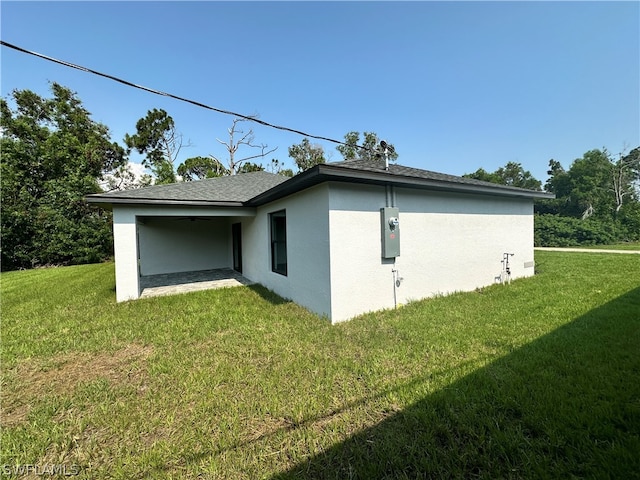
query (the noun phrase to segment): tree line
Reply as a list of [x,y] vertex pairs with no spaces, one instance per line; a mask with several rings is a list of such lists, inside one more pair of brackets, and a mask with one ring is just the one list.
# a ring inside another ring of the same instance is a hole
[[[12,108],[7,99],[0,99],[0,172],[2,183],[0,203],[0,264],[3,271],[51,265],[64,265],[104,261],[113,255],[112,222],[111,212],[88,206],[84,200],[85,195],[111,190],[139,188],[150,185],[189,181],[260,170],[291,176],[326,161],[324,149],[305,138],[300,144],[290,146],[288,153],[297,166],[297,172],[284,167],[284,163],[275,158],[261,164],[277,149],[256,142],[253,130],[246,127],[249,118],[235,118],[224,139],[216,139],[226,150],[229,158],[221,159],[212,155],[191,157],[176,166],[179,153],[186,145],[171,116],[163,109],[152,109],[136,123],[135,132],[125,135],[122,146],[112,140],[108,127],[92,119],[75,92],[57,83],[51,83],[51,98],[44,98],[29,90],[14,90],[11,95]],[[364,143],[368,150],[359,149],[359,132],[349,132],[338,150],[346,159],[357,159],[376,154],[379,141],[374,133],[365,132]],[[132,151],[143,155],[142,164],[152,173],[136,176],[128,159]]]
[[[276,158],[268,159],[277,149],[255,141],[254,131],[246,126],[251,118],[234,118],[224,139],[215,139],[226,149],[227,159],[211,155],[190,157],[176,166],[179,153],[185,145],[172,117],[162,109],[152,109],[136,123],[135,132],[125,135],[122,146],[112,140],[108,127],[93,120],[76,93],[56,83],[51,83],[51,98],[44,98],[28,90],[14,90],[11,95],[13,109],[5,98],[0,99],[0,162],[1,188],[0,263],[3,271],[42,266],[99,262],[113,255],[112,222],[111,212],[86,205],[85,195],[108,190],[138,188],[150,185],[196,180],[259,170],[292,176],[327,161],[324,149],[307,138],[288,148],[288,156],[293,160],[296,170],[287,168]],[[511,162],[491,173],[481,169],[465,176],[490,182],[555,193],[557,199],[536,202],[536,244],[566,245],[640,239],[640,147],[615,158],[604,149],[589,151],[566,170],[555,159],[549,162],[549,178],[544,186],[519,164]],[[344,160],[370,160],[382,155],[379,138],[375,133],[351,131],[336,148]],[[138,177],[132,172],[129,156],[134,151],[144,156],[142,163],[151,173]],[[392,161],[399,157],[393,147],[386,152]]]
[[544,185],[519,164],[511,161],[491,174],[481,169],[464,176],[495,183],[536,190],[543,190],[555,194],[556,198],[552,200],[539,200],[535,202],[535,242],[537,246],[573,246],[640,241],[640,146],[627,151],[613,156],[606,148],[587,151],[581,158],[575,159],[566,170],[559,161],[551,159],[549,163],[548,178]]
[[[182,136],[176,132],[174,120],[163,110],[153,109],[137,122],[135,134],[125,136],[124,141],[128,148],[145,155],[143,165],[152,171],[156,184],[173,183],[179,180],[190,181],[262,170],[269,170],[275,173],[291,177],[316,165],[326,162],[323,146],[313,144],[306,138],[288,148],[288,156],[293,159],[298,172],[284,168],[284,164],[274,157],[266,166],[258,162],[277,150],[266,145],[256,143],[253,130],[244,128],[242,123],[258,117],[234,118],[228,131],[228,138],[224,140],[216,139],[227,151],[228,157],[225,161],[212,155],[191,157],[174,168],[177,156],[183,145]],[[382,154],[379,137],[374,132],[364,132],[362,143],[360,145],[360,133],[353,131],[346,134],[344,142],[336,148],[345,160],[368,159]],[[399,155],[391,148],[390,160],[395,160]],[[145,178],[143,185],[149,184],[152,178]],[[114,184],[118,189],[121,184],[116,181]]]

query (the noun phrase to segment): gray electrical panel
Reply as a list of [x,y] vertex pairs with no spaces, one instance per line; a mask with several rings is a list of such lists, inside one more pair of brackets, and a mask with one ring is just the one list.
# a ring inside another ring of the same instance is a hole
[[400,256],[400,240],[399,217],[399,209],[395,207],[385,207],[381,209],[381,223],[382,245],[382,258],[394,258]]

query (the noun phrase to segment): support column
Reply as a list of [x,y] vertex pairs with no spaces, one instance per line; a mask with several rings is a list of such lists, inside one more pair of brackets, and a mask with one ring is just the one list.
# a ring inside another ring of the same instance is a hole
[[139,286],[138,253],[137,231],[136,218],[134,210],[126,207],[113,207],[113,226],[114,242],[115,264],[116,288],[116,298],[117,302],[121,302],[139,298],[140,293]]

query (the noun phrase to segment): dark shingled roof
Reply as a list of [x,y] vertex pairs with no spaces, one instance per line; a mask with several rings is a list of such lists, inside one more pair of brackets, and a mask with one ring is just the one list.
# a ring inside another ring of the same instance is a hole
[[279,186],[261,194],[251,200],[248,205],[261,205],[320,183],[327,181],[370,184],[375,185],[393,185],[401,187],[437,191],[475,194],[521,198],[554,198],[553,194],[491,183],[482,181],[393,164],[386,170],[383,161],[349,160],[318,165],[296,176]]
[[521,188],[497,184],[480,180],[409,167],[404,166],[397,164],[390,163],[387,171],[383,161],[350,160],[332,163],[331,165],[370,172],[385,173],[392,176],[421,179],[451,184],[457,184],[470,186],[485,187],[501,191],[517,193],[525,193],[536,196],[543,196],[550,199],[554,196],[545,192],[529,190]]
[[469,178],[451,175],[437,172],[414,168],[392,163],[389,163],[388,171],[385,168],[385,164],[383,160],[376,161],[360,160],[347,160],[336,162],[329,164],[335,166],[364,171],[381,173],[399,177],[408,177],[450,183],[455,183],[467,185],[488,186],[494,188],[524,190],[518,188],[501,185]]
[[393,164],[386,170],[383,161],[351,160],[318,165],[291,178],[264,172],[254,172],[197,181],[147,187],[141,189],[111,192],[86,196],[89,203],[112,204],[146,204],[212,206],[258,206],[292,194],[323,182],[329,181],[381,185],[395,185],[401,187],[451,192],[524,198],[555,198],[552,194],[502,185]]
[[108,204],[119,203],[147,203],[151,204],[160,203],[201,204],[240,206],[254,197],[286,181],[288,177],[277,175],[263,171],[206,179],[190,182],[185,182],[163,185],[156,185],[138,189],[111,192],[102,194],[89,195],[86,200],[92,203],[104,203]]

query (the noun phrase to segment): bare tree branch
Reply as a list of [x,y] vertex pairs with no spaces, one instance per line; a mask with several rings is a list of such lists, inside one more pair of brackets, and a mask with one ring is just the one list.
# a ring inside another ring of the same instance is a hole
[[[229,160],[228,165],[230,174],[234,175],[238,173],[242,164],[250,160],[258,158],[262,158],[278,149],[277,147],[267,151],[268,146],[264,144],[258,145],[254,144],[254,133],[252,129],[245,131],[238,128],[239,122],[249,121],[251,119],[243,118],[235,118],[231,127],[227,129],[229,136],[229,141],[227,142],[217,138],[216,139],[220,144],[224,145],[229,154]],[[252,148],[260,148],[262,153],[245,157],[238,160],[235,157],[236,153],[241,146],[246,146]],[[239,135],[241,135],[240,139],[235,138]]]
[[635,165],[638,162],[633,153],[626,155],[626,147],[619,155],[618,161],[613,162],[611,190],[614,193],[616,204],[615,212],[618,213],[623,205],[625,197],[634,193],[634,171],[638,171]]
[[267,152],[263,151],[269,146],[267,145],[249,145],[252,147],[257,148],[261,148],[261,153],[256,155],[251,156],[242,158],[242,159],[236,161],[237,164],[250,160],[257,158],[262,158],[277,150],[278,147],[273,148]]

